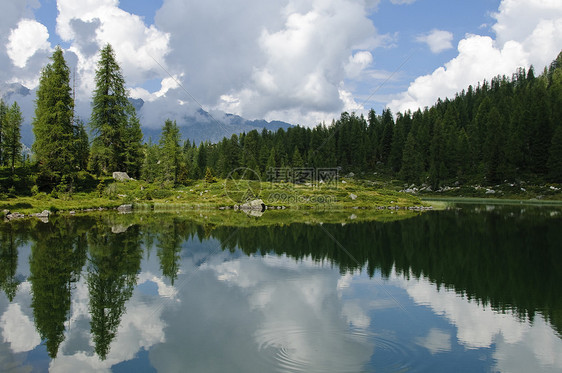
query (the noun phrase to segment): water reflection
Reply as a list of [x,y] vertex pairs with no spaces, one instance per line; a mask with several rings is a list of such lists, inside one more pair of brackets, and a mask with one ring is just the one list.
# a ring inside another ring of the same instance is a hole
[[67,219],[60,217],[48,222],[15,222],[0,225],[0,290],[0,327],[5,344],[0,344],[0,360],[17,367],[30,366],[39,370],[65,371],[134,370],[139,366],[170,372],[185,366],[194,371],[358,371],[410,369],[448,370],[461,362],[472,370],[524,371],[522,367],[548,371],[562,369],[562,323],[560,217],[556,210],[499,208],[478,210],[465,206],[459,210],[431,213],[387,223],[369,222],[319,225],[299,224],[237,228],[200,222],[197,218],[174,215],[104,215]]

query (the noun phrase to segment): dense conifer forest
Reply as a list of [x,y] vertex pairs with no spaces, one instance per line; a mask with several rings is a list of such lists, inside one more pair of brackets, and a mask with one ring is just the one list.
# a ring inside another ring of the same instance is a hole
[[500,76],[467,88],[450,99],[438,100],[432,107],[394,114],[387,108],[380,115],[371,110],[366,117],[345,112],[330,124],[322,123],[313,128],[297,126],[288,129],[253,131],[232,136],[214,144],[207,142],[198,144],[181,139],[176,122],[165,118],[158,144],[143,138],[138,117],[129,101],[124,79],[111,46],[101,49],[88,134],[84,122],[74,117],[74,105],[70,85],[70,71],[59,48],[54,51],[51,63],[43,69],[38,90],[33,128],[36,137],[31,158],[20,156],[19,129],[23,120],[16,102],[10,107],[0,102],[0,141],[1,187],[24,193],[36,190],[65,192],[72,188],[95,184],[97,177],[108,175],[115,171],[126,171],[133,177],[150,182],[159,182],[169,185],[188,184],[191,180],[226,176],[239,167],[253,169],[264,181],[270,177],[272,168],[338,168],[343,172],[353,172],[368,177],[373,174],[411,184],[425,184],[435,189],[447,185],[479,184],[490,185],[506,182],[549,182],[562,183],[562,53],[538,75],[532,67],[515,71],[512,76]]

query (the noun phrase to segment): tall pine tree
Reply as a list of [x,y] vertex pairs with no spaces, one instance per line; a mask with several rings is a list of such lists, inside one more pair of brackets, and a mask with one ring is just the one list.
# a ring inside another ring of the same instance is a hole
[[112,46],[108,44],[101,50],[95,77],[96,87],[93,98],[93,106],[90,123],[94,135],[90,165],[91,169],[97,173],[109,173],[115,171],[129,171],[135,175],[139,173],[140,165],[136,159],[140,153],[140,148],[142,141],[139,122],[128,99],[128,93],[125,87],[125,82],[121,69],[116,60]]
[[15,164],[17,159],[19,161],[22,147],[21,140],[21,126],[23,119],[22,114],[16,101],[10,108],[4,118],[4,122],[2,126],[2,130],[4,134],[4,163],[11,168],[13,174],[15,171]]
[[51,57],[52,63],[48,64],[42,71],[37,92],[35,115],[33,122],[33,131],[36,139],[32,147],[39,166],[39,182],[43,186],[52,186],[60,181],[63,176],[70,175],[78,169],[79,159],[76,152],[75,141],[75,133],[73,123],[73,116],[74,102],[71,94],[70,81],[70,72],[61,50],[58,46]]

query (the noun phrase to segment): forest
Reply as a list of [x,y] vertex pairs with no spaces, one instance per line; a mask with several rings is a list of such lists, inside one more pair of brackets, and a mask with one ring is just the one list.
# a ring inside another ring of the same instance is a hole
[[345,112],[330,124],[321,123],[314,128],[295,126],[288,129],[253,131],[232,136],[217,143],[204,142],[199,144],[181,138],[176,121],[164,119],[159,142],[143,138],[139,119],[129,99],[126,83],[110,44],[101,50],[96,72],[91,116],[87,125],[74,115],[74,102],[70,79],[70,72],[60,48],[56,49],[49,64],[42,70],[37,95],[35,113],[32,123],[35,138],[31,157],[21,155],[20,129],[23,119],[17,103],[10,105],[0,101],[0,194],[33,194],[39,191],[65,193],[83,189],[94,189],[100,177],[109,176],[115,171],[123,171],[133,178],[170,187],[190,184],[193,180],[223,178],[239,167],[252,168],[264,181],[269,178],[273,168],[338,168],[343,172],[355,172],[366,178],[374,173],[389,179],[396,179],[408,184],[427,185],[434,189],[448,185],[493,184],[522,181],[562,183],[562,53],[538,76],[532,66],[527,70],[521,67],[510,76],[499,76],[457,93],[454,98],[437,101],[432,107],[394,114],[387,108],[380,115],[371,110],[366,117]]

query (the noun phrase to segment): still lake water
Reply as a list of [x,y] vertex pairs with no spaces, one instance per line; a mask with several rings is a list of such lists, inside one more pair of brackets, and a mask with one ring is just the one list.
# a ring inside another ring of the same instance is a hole
[[445,211],[436,211],[388,222],[348,220],[347,224],[297,224],[235,228],[197,222],[180,214],[113,215],[52,219],[48,224],[37,221],[0,224],[0,372],[93,372],[331,372],[459,371],[542,372],[562,371],[562,210],[554,208],[473,206],[461,205]]

